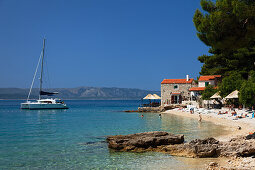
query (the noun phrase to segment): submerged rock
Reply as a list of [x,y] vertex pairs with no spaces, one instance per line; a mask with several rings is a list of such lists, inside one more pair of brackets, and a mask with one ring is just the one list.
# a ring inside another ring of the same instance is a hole
[[153,148],[157,148],[158,146],[180,144],[184,142],[184,135],[176,135],[166,132],[162,132],[156,131],[154,132],[150,132],[140,133],[128,135],[123,135],[111,136],[107,137],[108,146],[109,148],[121,151],[132,151],[139,152],[147,150],[153,150]]

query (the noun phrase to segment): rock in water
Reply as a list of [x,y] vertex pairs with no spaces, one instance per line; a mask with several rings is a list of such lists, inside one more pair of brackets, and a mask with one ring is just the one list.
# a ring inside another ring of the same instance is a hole
[[220,142],[213,138],[202,139],[197,139],[193,140],[188,143],[184,143],[184,135],[176,135],[165,132],[145,132],[147,133],[142,133],[127,135],[123,135],[111,136],[107,137],[108,147],[120,151],[128,151],[137,152],[152,151],[168,153],[175,156],[194,157],[200,158],[225,157],[250,157],[255,155],[255,139],[249,139],[248,141],[246,137],[241,137],[233,138],[229,141],[224,142]]
[[148,149],[151,149],[159,147],[157,146],[180,144],[184,142],[184,135],[176,135],[166,132],[157,131],[153,132],[150,132],[140,133],[128,135],[121,135],[111,136],[107,137],[108,146],[109,148],[121,151],[133,151],[137,152],[144,151]]

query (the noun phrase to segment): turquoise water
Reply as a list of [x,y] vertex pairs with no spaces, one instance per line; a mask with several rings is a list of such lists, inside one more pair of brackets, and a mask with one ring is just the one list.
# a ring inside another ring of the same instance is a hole
[[161,119],[157,113],[145,113],[143,119],[140,113],[131,113],[121,112],[124,110],[136,110],[140,101],[97,101],[75,100],[70,100],[66,102],[70,109],[66,110],[20,110],[19,106],[22,101],[0,101],[0,169],[150,169],[170,167],[176,169],[182,167],[189,166],[184,160],[161,153],[133,153],[115,152],[108,149],[104,138],[108,135],[126,134],[153,131],[166,131],[177,134],[184,134],[186,141],[196,138],[202,138],[222,134],[224,131],[222,127],[206,122],[199,123],[196,119],[186,118],[170,115],[163,114]]

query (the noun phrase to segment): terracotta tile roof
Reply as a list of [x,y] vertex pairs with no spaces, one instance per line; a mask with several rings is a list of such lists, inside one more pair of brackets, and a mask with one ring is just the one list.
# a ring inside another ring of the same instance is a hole
[[205,87],[192,87],[188,90],[191,91],[204,91],[205,89]]
[[199,80],[197,81],[205,81],[212,80],[216,78],[220,78],[222,76],[220,75],[210,75],[206,76],[200,76]]
[[194,79],[192,78],[190,78],[187,82],[186,79],[165,79],[160,83],[163,84],[184,84],[188,83],[191,84],[192,83]]

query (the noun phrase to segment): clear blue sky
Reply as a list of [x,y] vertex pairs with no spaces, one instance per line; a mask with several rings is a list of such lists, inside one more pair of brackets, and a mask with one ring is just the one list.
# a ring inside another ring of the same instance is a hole
[[47,69],[49,73],[49,87],[73,87],[86,86],[109,87],[122,87],[159,90],[161,81],[166,78],[184,78],[187,73],[193,78],[197,77],[202,66],[197,57],[208,52],[208,48],[197,38],[195,28],[192,20],[195,10],[200,7],[200,0],[184,0],[180,1],[166,0],[73,0],[66,1],[62,0],[0,0],[0,87],[12,87],[29,88],[42,47],[42,38],[46,36],[46,51]]

